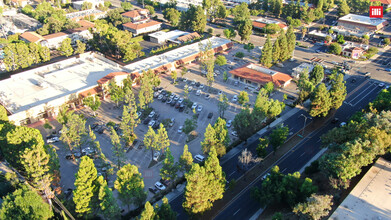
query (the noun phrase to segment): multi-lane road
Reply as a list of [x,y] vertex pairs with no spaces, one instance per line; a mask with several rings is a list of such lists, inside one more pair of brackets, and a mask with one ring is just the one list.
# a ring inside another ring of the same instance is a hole
[[[334,124],[326,124],[324,127],[312,133],[301,141],[297,146],[276,163],[280,168],[283,173],[290,173],[298,171],[312,158],[321,150],[320,136],[337,125]],[[347,86],[348,95],[343,105],[336,113],[335,117],[339,117],[340,121],[345,121],[355,112],[363,108],[372,100],[373,100],[381,89],[379,86],[372,81],[361,77],[354,76],[357,80],[352,84],[352,78],[348,79]],[[217,219],[248,219],[256,213],[259,209],[259,204],[250,198],[250,186],[243,191],[214,218]],[[290,128],[290,135],[294,135],[302,129],[304,121],[304,117],[300,117],[301,114],[308,115],[304,110],[301,110],[282,122]],[[237,158],[240,152],[239,152],[221,165],[227,176],[227,180],[238,179],[243,173],[237,172],[237,166],[238,162]],[[189,219],[182,207],[183,197],[183,193],[170,202],[172,207],[178,214],[177,219]],[[250,150],[255,154],[255,150],[258,144],[259,135],[252,138],[253,141],[246,146]],[[251,183],[253,187],[261,184],[261,180]],[[261,136],[268,136],[269,131]],[[307,119],[307,124],[312,120]]]

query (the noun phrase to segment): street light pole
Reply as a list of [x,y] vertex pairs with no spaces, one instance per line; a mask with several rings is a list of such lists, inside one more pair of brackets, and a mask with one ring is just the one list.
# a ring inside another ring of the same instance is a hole
[[308,117],[302,114],[298,117],[302,117],[301,116],[305,118],[304,125],[302,131],[302,136],[301,134],[302,138],[304,137],[304,133],[307,119],[313,119],[310,117]]

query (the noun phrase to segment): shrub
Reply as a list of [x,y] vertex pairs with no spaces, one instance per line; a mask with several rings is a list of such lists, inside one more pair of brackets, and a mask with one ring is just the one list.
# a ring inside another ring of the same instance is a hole
[[244,53],[242,52],[237,52],[235,55],[235,57],[242,58],[244,57]]

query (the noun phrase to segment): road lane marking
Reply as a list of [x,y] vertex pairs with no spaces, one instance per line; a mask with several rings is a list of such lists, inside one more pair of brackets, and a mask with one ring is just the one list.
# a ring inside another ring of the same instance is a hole
[[287,168],[284,169],[280,172],[283,173],[284,173],[284,170],[285,172]]
[[373,84],[372,84],[366,88],[352,99],[352,100],[349,101],[349,103],[352,103],[355,99],[359,98],[361,94],[365,93],[369,88],[370,90]]
[[305,152],[304,152],[300,155],[301,158],[304,154],[305,156]]
[[377,89],[377,86],[375,86],[370,92],[365,95],[360,99],[359,98],[358,102],[355,102],[355,104],[352,103],[353,106],[357,105],[359,103],[370,94],[375,90]]
[[227,176],[231,176],[237,171],[233,171],[232,173]]
[[236,215],[240,210],[239,208],[233,215]]

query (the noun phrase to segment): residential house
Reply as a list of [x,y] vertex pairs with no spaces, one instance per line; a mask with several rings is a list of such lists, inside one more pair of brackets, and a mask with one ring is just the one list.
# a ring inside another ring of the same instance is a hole
[[271,82],[277,87],[284,87],[288,85],[291,81],[292,77],[287,74],[283,73],[273,70],[262,67],[256,64],[250,63],[230,71],[233,79],[242,81],[252,86],[260,88],[264,86],[266,83]]
[[92,9],[97,8],[100,4],[103,5],[104,5],[104,0],[85,0],[81,1],[72,1],[72,7],[77,10],[81,10],[84,2],[88,2],[92,3]]
[[188,34],[177,38],[176,40],[181,43],[185,43],[189,41],[193,41],[193,40],[201,38],[201,37],[197,32],[193,32],[193,33]]
[[97,9],[89,9],[87,10],[79,11],[66,14],[66,18],[78,22],[76,21],[82,20],[89,17],[93,17],[94,20],[98,19],[105,18],[107,13],[106,11],[101,11]]
[[292,69],[293,73],[292,71],[292,76],[295,78],[299,78],[301,73],[305,72],[310,73],[314,69],[314,65],[313,65],[309,63],[301,63],[300,65]]
[[148,20],[150,19],[149,14],[149,10],[147,9],[137,9],[135,10],[129,11],[122,14],[122,16],[126,18],[130,18],[132,23],[135,23]]
[[355,47],[353,48],[347,48],[343,49],[342,54],[344,56],[346,56],[353,59],[358,59],[363,55],[365,51],[361,48]]
[[150,20],[144,23],[136,23],[136,24],[131,22],[123,24],[123,28],[126,30],[127,30],[133,34],[135,36],[142,34],[156,31],[160,29],[162,24],[163,23],[152,20]]
[[371,0],[371,2],[375,2],[380,1],[382,6],[386,9],[391,7],[391,0]]
[[271,19],[261,18],[251,22],[254,28],[262,30],[269,24],[277,24],[281,29],[286,30],[288,29],[287,25],[286,25],[280,21]]
[[43,40],[45,40],[42,36],[34,32],[30,32],[28,31],[26,32],[25,32],[19,36],[21,40],[25,41],[27,43],[38,43],[42,41]]
[[184,35],[188,35],[190,33],[188,32],[178,30],[174,30],[169,32],[161,31],[155,32],[148,35],[149,37],[149,41],[154,42],[152,43],[164,44],[167,42],[179,43],[176,39]]
[[70,36],[68,34],[64,32],[59,32],[57,33],[51,34],[43,36],[44,40],[41,41],[41,45],[44,46],[48,47],[50,49],[56,49],[60,47],[62,41]]

